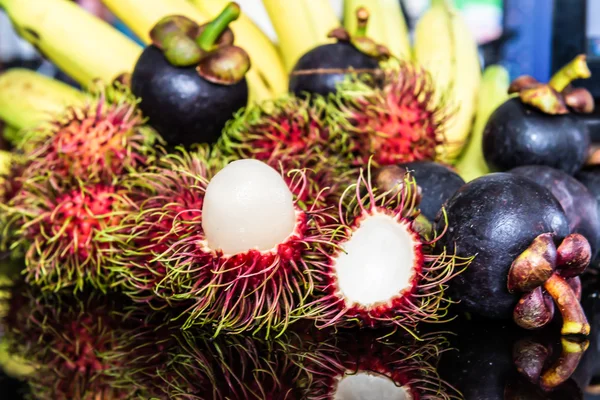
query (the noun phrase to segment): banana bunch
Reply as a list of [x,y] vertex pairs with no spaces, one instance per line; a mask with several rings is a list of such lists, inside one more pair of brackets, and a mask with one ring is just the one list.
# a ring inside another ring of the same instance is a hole
[[448,119],[445,129],[447,144],[441,152],[442,161],[454,162],[466,144],[470,133],[476,108],[477,94],[481,79],[481,68],[479,60],[477,44],[470,30],[463,17],[450,5],[448,0],[432,0],[431,7],[425,13],[418,22],[415,31],[414,54],[415,60],[431,73],[436,85],[437,101],[445,103],[453,113],[453,117]]
[[389,49],[392,55],[400,59],[410,59],[412,53],[408,30],[405,18],[398,0],[344,0],[344,27],[350,32],[355,32],[357,28],[356,10],[360,7],[364,7],[369,10],[370,16],[370,22],[367,28],[367,35],[377,43],[384,45]]
[[478,98],[478,102],[475,121],[472,133],[468,145],[456,164],[457,171],[466,182],[473,180],[490,172],[483,155],[482,146],[483,134],[488,120],[491,114],[502,104],[509,98],[508,91],[510,81],[508,71],[503,67],[499,65],[491,65],[485,69],[482,80]]
[[[251,69],[247,74],[250,92],[251,101],[260,101],[270,99],[287,91],[287,76],[280,58],[273,44],[247,16],[243,16],[230,26],[235,35],[236,44],[245,49],[248,53],[252,61]],[[139,37],[147,44],[151,43],[149,32],[156,23],[165,16],[174,15],[183,15],[201,24],[215,17],[229,1],[225,0],[102,0],[105,5],[131,29]]]
[[333,41],[326,37],[331,30],[341,25],[329,0],[262,0],[279,40],[279,46],[287,72],[291,71],[301,56],[315,47]]
[[132,70],[142,51],[141,47],[100,19],[87,12],[75,3],[67,0],[0,0],[0,8],[4,9],[19,34],[33,45],[51,61],[83,86],[91,86],[96,79],[108,82]]

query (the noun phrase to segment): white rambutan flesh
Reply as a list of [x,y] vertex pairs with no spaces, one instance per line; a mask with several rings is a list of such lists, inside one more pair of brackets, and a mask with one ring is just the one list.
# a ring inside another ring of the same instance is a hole
[[358,373],[344,376],[338,383],[333,400],[367,400],[378,399],[401,400],[411,400],[412,396],[405,388],[397,385],[390,379],[384,375],[368,372],[358,372]]
[[293,196],[288,186],[280,173],[260,160],[242,159],[231,163],[216,174],[207,186],[202,211],[202,225],[209,247],[214,250],[220,250],[225,254],[237,254],[252,250],[266,251],[274,249],[277,245],[284,242],[294,231],[296,224],[296,212]]
[[369,307],[384,303],[398,297],[404,291],[412,288],[420,243],[416,240],[408,223],[380,212],[367,216],[359,222],[349,240],[342,244],[343,251],[334,259],[334,267],[337,277],[337,283],[341,296],[348,306],[355,305],[361,307]]

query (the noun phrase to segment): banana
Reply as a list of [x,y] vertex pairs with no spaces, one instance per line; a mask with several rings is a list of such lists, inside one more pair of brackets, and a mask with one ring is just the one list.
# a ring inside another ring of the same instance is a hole
[[350,33],[355,32],[357,27],[356,10],[360,7],[365,7],[370,12],[370,18],[367,30],[367,36],[379,44],[385,45],[390,50],[391,54],[400,59],[410,59],[412,55],[409,34],[405,18],[398,0],[344,0],[344,26]]
[[484,130],[490,115],[502,104],[509,98],[508,91],[510,81],[508,72],[503,66],[497,65],[493,65],[486,68],[484,72],[479,92],[475,123],[473,129],[468,145],[458,161],[456,167],[457,171],[466,182],[473,180],[488,173],[489,171],[482,152],[482,142]]
[[463,17],[449,5],[447,0],[432,0],[432,4],[418,22],[415,31],[415,39],[414,50],[415,60],[431,73],[436,86],[436,95],[437,101],[445,101],[453,114],[445,126],[445,131],[447,144],[439,151],[442,161],[453,163],[466,143],[472,126],[478,89],[481,79],[481,69],[479,60],[477,44],[470,30]]
[[16,68],[0,74],[0,118],[13,128],[18,130],[30,128],[44,122],[57,113],[62,112],[66,106],[83,103],[87,96],[83,93],[63,83],[29,70]]
[[[235,35],[236,43],[247,51],[262,81],[266,83],[266,87],[276,96],[278,96],[288,92],[288,76],[278,51],[272,42],[252,20],[247,15],[242,14],[239,19],[230,26]],[[212,18],[220,13],[223,8],[229,3],[229,0],[189,0],[204,14]]]
[[310,50],[319,45],[334,41],[327,38],[328,32],[341,25],[329,0],[263,0],[264,5],[278,37],[280,49],[287,72],[291,71],[300,57]]
[[39,49],[42,53],[62,70],[82,85],[88,87],[96,78],[108,83],[123,73],[131,71],[141,53],[141,47],[105,22],[82,9],[76,4],[67,0],[0,0],[0,7],[5,10],[20,35]]
[[[174,15],[180,15],[185,16],[200,24],[207,22],[210,18],[215,16],[223,9],[218,6],[218,13],[209,13],[187,0],[101,0],[105,5],[119,18],[146,44],[151,44],[149,32],[156,23],[165,16]],[[238,25],[239,20],[231,24],[231,28],[235,35],[236,44],[245,49],[251,57],[252,65],[246,76],[249,84],[251,102],[264,100],[272,98],[278,91],[287,90],[287,79],[285,72],[276,70],[282,67],[280,59],[262,58],[264,49],[253,42],[253,37],[248,37],[245,30],[240,29]],[[282,74],[284,82],[280,82]],[[210,8],[217,8],[212,4]],[[216,0],[210,0],[214,4]],[[249,49],[244,45],[250,45]],[[266,70],[260,70],[261,66]]]

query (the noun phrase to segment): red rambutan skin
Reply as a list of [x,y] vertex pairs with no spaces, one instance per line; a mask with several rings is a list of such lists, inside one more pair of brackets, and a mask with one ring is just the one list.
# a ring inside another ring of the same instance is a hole
[[378,166],[418,161],[431,161],[437,158],[445,143],[444,124],[449,117],[449,113],[443,101],[435,100],[435,88],[431,76],[423,69],[407,62],[400,62],[399,67],[392,67],[384,71],[381,81],[375,84],[358,80],[362,78],[343,83],[338,92],[337,104],[341,113],[339,120],[345,120],[350,142],[349,150],[353,155],[353,165],[357,166],[366,165],[372,156],[372,163]]
[[102,253],[110,248],[111,244],[103,241],[99,236],[103,230],[118,224],[120,217],[115,205],[121,190],[115,187],[98,184],[81,187],[67,191],[55,187],[49,182],[26,181],[18,195],[12,200],[8,209],[8,224],[15,233],[16,240],[12,248],[24,249],[26,265],[25,273],[28,282],[55,291],[65,287],[75,286],[75,290],[81,290],[86,281],[98,288],[102,289],[109,279]]
[[133,100],[124,93],[116,102],[109,101],[104,94],[83,107],[71,107],[49,124],[43,125],[29,133],[29,138],[23,145],[29,164],[25,174],[29,177],[52,173],[64,180],[80,180],[87,182],[94,180],[109,182],[116,176],[121,176],[132,170],[136,170],[146,165],[155,154],[152,144],[162,141],[151,129],[143,125],[143,119]]
[[275,158],[289,158],[293,159],[316,150],[326,158],[336,154],[337,147],[343,145],[344,135],[330,119],[330,104],[319,95],[309,99],[300,99],[293,96],[289,96],[257,105],[237,114],[226,127],[218,144],[219,149],[226,155],[236,158],[252,158],[267,162]]
[[[321,242],[318,251],[328,255],[328,260],[315,275],[317,298],[306,307],[310,309],[306,314],[315,320],[318,327],[357,325],[371,327],[392,325],[412,332],[420,321],[439,321],[444,318],[451,301],[444,297],[447,282],[467,267],[470,260],[459,260],[447,254],[445,250],[440,254],[433,254],[433,245],[444,233],[443,231],[431,240],[421,237],[414,225],[419,214],[418,207],[418,192],[415,180],[410,175],[406,176],[404,182],[384,193],[376,194],[372,188],[370,173],[366,178],[362,172],[357,183],[349,187],[347,193],[354,193],[349,201],[344,194],[339,205],[339,217],[336,223],[318,229],[330,232],[329,241]],[[387,301],[372,305],[362,305],[353,303],[347,300],[338,284],[335,264],[343,243],[349,240],[364,220],[376,214],[391,216],[397,224],[402,224],[413,240],[414,259],[409,286]]]

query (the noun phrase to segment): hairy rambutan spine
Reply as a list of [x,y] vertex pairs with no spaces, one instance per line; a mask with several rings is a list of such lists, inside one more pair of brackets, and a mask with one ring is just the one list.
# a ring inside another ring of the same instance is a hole
[[[337,221],[329,225],[315,227],[328,239],[317,243],[316,251],[325,256],[329,260],[317,264],[318,269],[314,271],[316,299],[307,305],[306,316],[316,321],[317,327],[324,328],[334,326],[349,326],[356,325],[372,327],[389,325],[404,329],[413,334],[414,329],[419,322],[443,322],[452,303],[445,295],[447,282],[463,271],[470,263],[471,259],[463,259],[451,254],[445,249],[436,254],[435,244],[445,232],[432,232],[427,239],[419,233],[423,229],[418,224],[419,213],[418,208],[419,195],[416,181],[408,173],[402,183],[387,191],[378,193],[371,183],[371,168],[369,164],[366,176],[362,169],[356,183],[349,186],[340,200]],[[334,268],[336,260],[344,251],[342,245],[350,240],[363,221],[377,215],[384,215],[392,218],[394,223],[404,227],[413,240],[415,260],[411,268],[410,286],[386,301],[366,306],[348,300],[340,289]]]
[[354,76],[341,83],[334,101],[337,107],[337,115],[331,118],[337,122],[348,135],[349,149],[354,166],[366,165],[371,157],[374,164],[378,166],[417,161],[435,160],[444,155],[446,141],[444,130],[444,124],[452,114],[444,102],[436,100],[435,86],[429,73],[422,68],[407,61],[398,61],[397,63],[388,65],[379,76]]
[[347,144],[345,133],[335,124],[331,120],[332,111],[331,104],[323,97],[316,95],[310,98],[302,99],[289,95],[278,99],[257,104],[239,112],[227,125],[218,144],[219,149],[226,155],[239,159],[246,158],[251,158],[266,162],[273,159],[301,157],[310,152],[320,154],[322,160],[328,160],[331,156],[341,160],[347,152],[343,147]]
[[28,132],[21,146],[28,161],[28,167],[25,173],[29,177],[52,173],[66,180],[75,179],[86,181],[95,180],[109,183],[113,178],[144,167],[155,157],[154,145],[162,143],[162,139],[149,127],[145,125],[141,113],[136,107],[138,102],[125,87],[115,82],[112,86],[98,88],[98,93],[89,99],[86,105],[68,107],[64,112],[53,119]]
[[101,290],[105,290],[111,278],[102,254],[110,245],[99,238],[99,234],[108,227],[116,225],[124,213],[116,208],[123,190],[117,186],[98,184],[81,184],[67,191],[61,187],[61,183],[45,177],[25,180],[18,194],[7,204],[0,205],[7,221],[6,230],[14,233],[11,251],[23,252],[26,266],[24,272],[28,283],[42,286],[44,290],[58,291],[66,287],[74,287],[75,291],[82,290],[86,281]]

